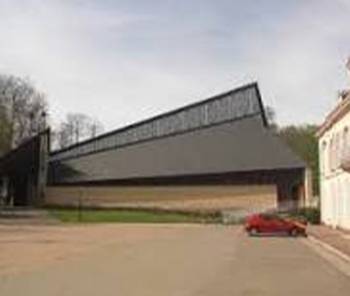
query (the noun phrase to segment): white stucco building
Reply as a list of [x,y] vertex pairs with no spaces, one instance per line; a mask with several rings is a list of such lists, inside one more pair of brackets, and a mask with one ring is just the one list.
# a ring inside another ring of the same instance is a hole
[[318,131],[317,135],[319,139],[320,177],[321,211],[321,219],[323,223],[335,227],[350,229],[350,91],[345,91],[340,94],[339,102],[326,118]]

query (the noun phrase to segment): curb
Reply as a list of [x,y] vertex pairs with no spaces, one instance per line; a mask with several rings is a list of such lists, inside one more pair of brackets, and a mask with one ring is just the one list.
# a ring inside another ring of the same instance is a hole
[[327,243],[326,243],[314,236],[309,234],[308,237],[309,240],[314,243],[325,249],[338,257],[339,257],[345,261],[350,264],[350,256],[349,256],[343,252]]

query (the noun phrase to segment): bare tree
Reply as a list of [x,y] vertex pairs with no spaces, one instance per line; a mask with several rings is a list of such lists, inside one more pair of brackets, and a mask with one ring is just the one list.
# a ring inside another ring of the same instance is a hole
[[69,146],[73,144],[73,134],[69,128],[65,123],[61,123],[58,129],[54,131],[53,132],[51,135],[51,140],[54,148],[59,148],[61,149]]
[[10,124],[7,117],[6,111],[4,107],[5,106],[0,105],[0,156],[5,153],[9,150],[11,149],[10,144]]
[[265,106],[265,113],[266,117],[270,130],[274,131],[275,133],[278,129],[278,125],[276,121],[276,113],[273,107],[269,106]]
[[79,142],[88,138],[95,137],[103,131],[103,126],[101,122],[84,114],[80,113],[69,113],[66,117],[65,121],[61,123],[59,127],[57,133],[56,131],[57,144],[59,148],[64,148]]
[[269,106],[265,106],[265,110],[266,118],[269,124],[271,124],[275,123],[276,115],[276,113],[273,107]]
[[18,77],[6,75],[0,75],[0,124],[3,134],[3,141],[7,143],[8,148],[14,148],[25,140],[44,128],[48,105],[44,94],[38,91],[29,80]]
[[91,118],[90,122],[88,126],[88,136],[91,138],[93,138],[97,136],[102,133],[103,133],[104,129],[104,127],[102,123],[97,119],[95,118]]

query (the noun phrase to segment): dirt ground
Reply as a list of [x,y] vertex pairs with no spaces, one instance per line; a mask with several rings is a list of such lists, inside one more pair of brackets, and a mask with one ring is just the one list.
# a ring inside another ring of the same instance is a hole
[[104,224],[102,225],[33,225],[29,226],[19,225],[15,226],[5,225],[0,225],[0,275],[10,275],[37,270],[53,265],[58,262],[74,260],[90,254],[97,250],[112,244],[119,244],[124,245],[147,241],[160,236],[165,238],[170,235],[169,231],[172,227],[171,236],[175,235],[180,232],[180,228],[170,225],[154,225],[151,227],[147,225],[124,224],[120,225],[116,224]]
[[303,243],[303,238],[298,239],[283,237],[250,238],[242,232],[242,227],[215,225],[115,224],[113,225],[97,225],[63,226],[0,226],[0,296],[43,296],[54,295],[75,296],[118,295],[131,296],[138,295],[153,296],[162,295],[179,296],[246,295],[272,296],[313,295],[318,296],[349,295],[350,284],[349,278],[331,265]]

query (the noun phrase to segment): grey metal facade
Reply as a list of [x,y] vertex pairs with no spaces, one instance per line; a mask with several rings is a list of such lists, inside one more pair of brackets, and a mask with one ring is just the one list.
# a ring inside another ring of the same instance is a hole
[[47,182],[47,172],[50,136],[50,130],[45,130],[22,144],[1,158],[0,159],[0,178],[5,178],[7,181],[7,199],[17,206],[38,205],[42,205],[44,200],[46,184]]
[[185,132],[240,118],[257,114],[261,114],[261,102],[259,101],[258,90],[254,83],[218,96],[159,116],[101,136],[95,139],[86,141],[63,150],[52,153],[51,158],[52,161],[60,160],[79,156],[97,152],[112,148],[116,148],[131,144],[138,142]]
[[52,163],[53,183],[96,182],[94,181],[152,178],[218,174],[237,172],[295,169],[304,167],[304,163],[297,158],[279,139],[263,126],[260,117],[257,115],[233,122],[228,122],[194,131],[123,147]]
[[228,174],[236,172],[248,172],[304,169],[305,164],[286,147],[267,127],[264,111],[257,84],[251,84],[218,96],[165,114],[108,134],[61,151],[53,153],[50,158],[50,184],[59,184],[91,183],[109,180],[121,180],[186,176],[201,176],[215,174]]

